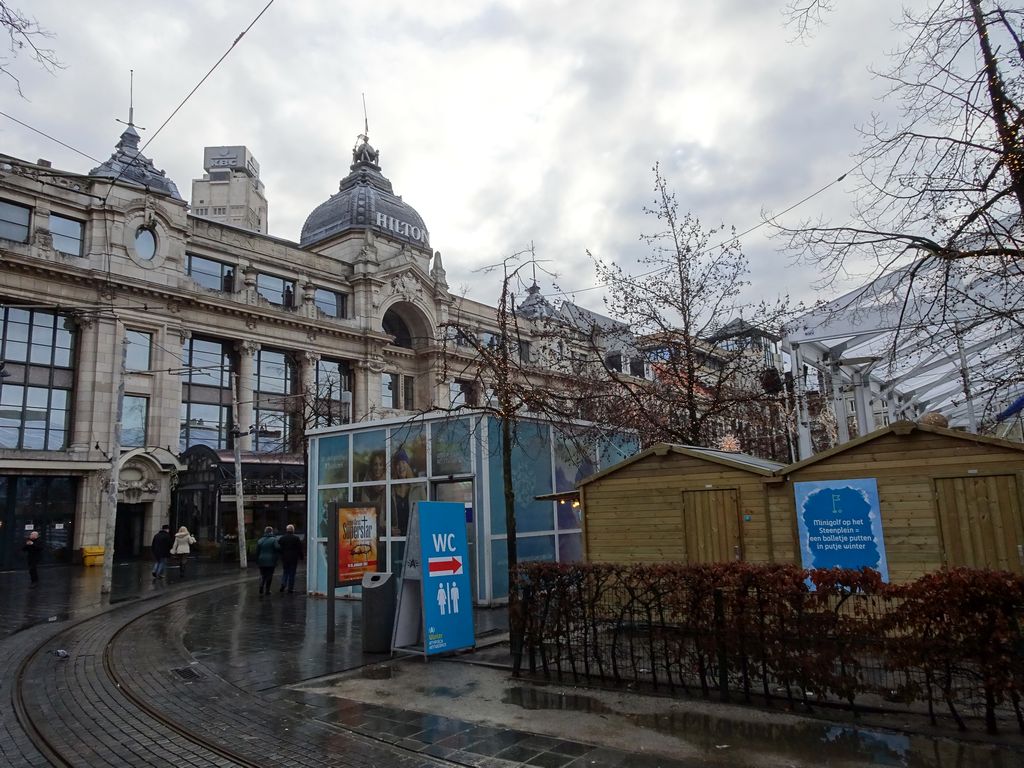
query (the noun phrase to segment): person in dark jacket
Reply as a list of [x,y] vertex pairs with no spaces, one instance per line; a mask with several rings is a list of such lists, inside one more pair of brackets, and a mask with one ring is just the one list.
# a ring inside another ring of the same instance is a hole
[[278,561],[278,549],[277,538],[272,527],[267,526],[263,534],[256,544],[256,558],[260,573],[260,579],[259,594],[270,593],[273,575]]
[[155,562],[152,572],[153,579],[163,579],[166,566],[166,561],[170,554],[174,539],[169,531],[169,525],[163,525],[160,531],[155,534],[151,543],[151,549]]
[[283,569],[280,591],[284,592],[287,588],[288,593],[293,593],[297,567],[299,562],[304,556],[304,545],[300,537],[296,535],[294,525],[290,524],[286,526],[286,533],[278,538],[278,547]]
[[39,578],[37,569],[43,553],[43,546],[39,539],[39,533],[33,530],[29,535],[22,547],[23,552],[25,552],[29,576],[30,576],[30,588],[35,588],[38,584]]

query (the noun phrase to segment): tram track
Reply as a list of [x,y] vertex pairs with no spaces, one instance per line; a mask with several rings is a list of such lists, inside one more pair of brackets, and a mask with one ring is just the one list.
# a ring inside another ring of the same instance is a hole
[[[249,755],[224,743],[224,734],[230,732],[231,701],[222,704],[225,719],[218,729],[211,722],[205,732],[175,717],[149,699],[151,694],[136,685],[117,660],[131,644],[129,634],[157,612],[169,609],[194,596],[195,592],[139,610],[141,606],[118,606],[115,610],[134,609],[137,615],[130,616],[113,631],[101,624],[112,612],[85,617],[63,626],[58,632],[48,633],[27,650],[17,667],[10,693],[16,721],[40,758],[26,764],[76,768],[80,766],[133,764],[138,765],[227,765],[265,768],[269,765],[351,765],[337,754],[323,754],[320,762],[306,754],[306,761],[294,762],[282,753],[282,743],[272,735],[242,738]],[[396,758],[394,765],[455,766],[462,763],[428,755],[351,730],[342,725],[318,720],[310,724],[330,739],[342,738],[366,749],[382,750]],[[71,695],[76,679],[89,679],[92,690],[80,689],[81,700],[60,701],[71,714],[52,722],[53,708],[40,698],[39,685],[52,679],[64,697]],[[165,754],[152,747],[116,738],[121,727],[149,735],[154,743],[189,744],[185,754]],[[95,752],[77,745],[75,733],[89,732],[94,724],[98,733],[112,735],[110,742],[95,745]],[[56,647],[72,647],[69,658],[46,659]],[[217,683],[237,691],[231,684],[217,678]],[[262,756],[271,754],[284,760],[267,760]],[[126,751],[132,751],[132,760],[124,760]],[[69,669],[75,663],[82,669]]]

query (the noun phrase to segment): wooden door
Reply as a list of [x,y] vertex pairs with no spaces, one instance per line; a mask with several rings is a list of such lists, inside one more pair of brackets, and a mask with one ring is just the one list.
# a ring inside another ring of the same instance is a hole
[[683,508],[682,513],[687,562],[692,564],[700,563],[724,562],[742,559],[741,531],[736,489],[715,489],[711,490],[683,491]]
[[1024,520],[1017,480],[1013,474],[996,476],[945,478],[936,479],[937,514],[945,565],[949,567],[965,566],[976,568],[987,568],[1024,573],[1021,549],[1024,545]]

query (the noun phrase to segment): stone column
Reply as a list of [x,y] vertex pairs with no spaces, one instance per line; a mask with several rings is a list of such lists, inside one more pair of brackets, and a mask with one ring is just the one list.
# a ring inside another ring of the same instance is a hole
[[252,451],[252,436],[248,431],[250,427],[254,425],[254,362],[260,347],[258,343],[251,341],[241,341],[236,344],[236,349],[238,353],[238,366],[237,389],[235,393],[238,403],[238,422],[234,428],[243,432],[239,440],[240,449],[244,451]]
[[[94,388],[97,375],[97,334],[95,322],[91,318],[83,317],[75,320],[75,343],[78,349],[75,363],[74,386],[77,393],[91,392]],[[91,398],[82,397],[77,399],[72,414],[69,449],[73,453],[85,458],[92,448],[93,416],[90,406]]]
[[304,351],[298,354],[299,376],[299,390],[302,395],[301,402],[302,411],[301,415],[303,429],[312,428],[318,404],[317,400],[322,394],[317,390],[316,379],[317,365],[321,358],[320,352]]

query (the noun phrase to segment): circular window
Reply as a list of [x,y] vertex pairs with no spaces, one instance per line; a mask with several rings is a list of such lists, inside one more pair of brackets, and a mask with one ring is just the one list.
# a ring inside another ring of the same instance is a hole
[[152,229],[148,227],[140,227],[136,232],[134,245],[137,256],[141,259],[148,261],[152,260],[156,253],[156,236]]

